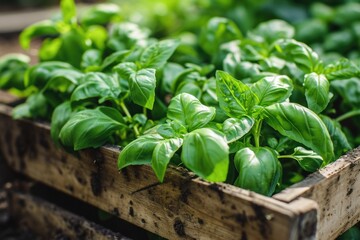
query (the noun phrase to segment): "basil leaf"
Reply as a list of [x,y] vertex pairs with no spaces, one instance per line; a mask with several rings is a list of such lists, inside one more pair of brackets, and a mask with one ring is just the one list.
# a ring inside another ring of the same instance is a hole
[[[135,63],[131,62],[125,62],[117,65],[112,69],[117,72],[122,79],[128,80],[132,74],[136,73],[136,72],[138,68]],[[104,66],[108,65],[107,62],[111,63],[117,61],[115,60],[119,55],[122,59],[123,56],[121,55],[126,52],[124,51],[120,52],[118,52],[111,55],[106,59],[104,61],[103,66],[106,65]]]
[[88,109],[77,112],[71,116],[68,122],[64,125],[59,134],[60,142],[66,147],[70,147],[74,149],[74,151],[92,147],[96,148],[101,146],[105,144],[113,133],[118,130],[127,128],[121,115],[116,109],[108,107],[98,107],[95,109]]
[[128,22],[124,22],[120,23],[116,23],[111,26],[109,32],[109,39],[107,45],[109,48],[115,51],[119,51],[131,49],[134,46],[143,46],[150,34],[149,30],[145,28],[141,28],[136,24]]
[[219,102],[221,109],[225,111],[227,115],[231,117],[238,118],[242,116],[247,114],[252,107],[257,104],[259,100],[255,94],[251,90],[248,86],[244,84],[227,73],[222,71],[216,71],[216,90]]
[[358,109],[358,108],[360,104],[360,82],[358,78],[352,78],[350,79],[340,80],[336,80],[331,82],[331,87],[335,90],[337,94],[341,96],[343,103],[345,103],[351,105],[354,109]]
[[341,59],[334,64],[330,64],[326,66],[323,72],[328,80],[330,81],[332,80],[349,79],[355,76],[359,77],[360,75],[360,69],[356,64],[356,63],[347,59]]
[[100,69],[100,67],[102,60],[102,54],[100,50],[94,49],[90,49],[86,51],[85,51],[83,55],[82,54],[81,67],[86,72],[92,71],[96,71]]
[[254,146],[250,148],[244,148],[238,151],[235,155],[234,162],[235,166],[239,173],[234,185],[246,189],[268,196],[270,196],[274,193],[276,185],[279,181],[281,173],[280,165],[278,160],[275,151],[268,148],[262,147],[255,148]]
[[251,86],[251,91],[255,93],[259,100],[258,105],[264,106],[268,106],[274,103],[282,102],[289,98],[292,92],[293,88],[293,84],[291,79],[285,75],[276,75],[274,76],[269,76],[262,79],[258,81]]
[[60,146],[59,134],[62,128],[65,124],[70,118],[72,111],[71,105],[69,101],[66,101],[56,107],[53,112],[51,119],[51,136],[53,140],[57,146]]
[[24,77],[24,80],[25,86],[35,85],[36,87],[41,88],[45,86],[48,80],[52,78],[54,72],[59,70],[62,69],[74,69],[71,65],[65,62],[55,61],[51,61],[47,62],[43,62],[33,66],[29,68]]
[[266,42],[271,43],[276,40],[279,39],[293,38],[294,34],[295,34],[295,30],[293,26],[282,20],[277,19],[273,19],[265,22],[260,23],[252,32],[251,30],[251,35],[255,35],[258,37],[260,37],[266,41]]
[[210,56],[217,52],[222,44],[234,40],[238,40],[242,38],[242,33],[234,22],[226,18],[218,17],[213,17],[208,21],[207,25],[203,28],[201,32],[199,42],[200,40],[200,45]]
[[309,109],[313,110],[314,112],[319,113],[323,111],[327,106],[330,100],[329,93],[330,84],[329,82],[323,74],[318,75],[317,73],[306,74],[305,77],[304,82],[305,94]]
[[26,102],[15,107],[12,114],[14,119],[27,118],[34,118],[47,119],[49,110],[49,106],[48,102],[46,98],[42,93],[43,92],[38,92],[29,96],[26,100]]
[[326,126],[328,130],[334,146],[335,157],[336,159],[343,155],[347,152],[352,149],[352,148],[345,134],[342,130],[341,125],[336,121],[326,116],[322,115],[320,117]]
[[104,3],[102,4],[98,4],[92,7],[85,12],[81,15],[80,20],[81,24],[85,26],[98,25],[103,25],[110,22],[112,19],[119,15],[120,11],[120,7],[116,4],[108,3]]
[[110,99],[116,100],[119,96],[121,92],[118,81],[114,76],[98,72],[93,72],[86,74],[83,78],[82,83],[74,90],[71,96],[71,102],[76,102],[93,98],[99,99],[99,103],[103,102]]
[[199,99],[200,99],[202,95],[202,91],[201,87],[197,84],[197,82],[189,80],[190,81],[182,81],[178,86],[176,90],[175,95],[177,95],[181,93],[186,93],[190,94]]
[[168,39],[170,40],[163,40],[151,45],[144,50],[140,57],[140,63],[143,69],[144,68],[150,68],[159,69],[163,67],[167,61],[171,56],[179,45],[180,41]]
[[253,126],[255,121],[251,118],[247,116],[244,116],[239,119],[235,118],[229,118],[223,122],[223,131],[226,136],[227,142],[230,143],[234,142],[241,138],[251,130]]
[[107,28],[97,25],[93,25],[86,29],[85,34],[85,38],[88,44],[91,40],[91,47],[101,50],[104,50],[106,46],[106,42],[108,38],[108,35]]
[[177,121],[172,121],[167,123],[159,125],[157,129],[156,129],[159,134],[163,137],[167,139],[172,138],[181,137],[182,135],[187,133],[187,129],[180,123]]
[[[101,66],[101,68],[104,72],[107,69],[112,69],[110,68],[114,66],[117,64],[121,63],[126,56],[130,52],[126,50],[123,51],[118,51],[114,53],[113,53],[105,58]],[[121,70],[121,66],[124,66],[122,65],[118,65]]]
[[221,133],[208,128],[202,128],[193,131],[185,136],[182,151],[181,158],[184,165],[196,174],[201,177],[209,181],[217,182],[221,182],[226,180],[228,170],[229,162],[229,149],[227,142],[225,138]]
[[154,150],[158,143],[164,139],[160,135],[156,134],[152,134],[150,135],[144,135],[133,141],[128,144],[120,153],[118,160],[118,169],[121,169],[127,166],[132,165],[137,165],[150,164],[152,160],[152,157]]
[[[81,61],[83,53],[90,47],[87,44],[84,32],[79,28],[73,28],[69,31],[61,34],[60,38],[58,38],[60,41],[60,45],[56,52],[56,55],[52,58],[48,58],[46,55],[46,58],[41,60],[55,60],[67,62],[71,64],[73,66],[77,68],[80,68]],[[76,49],[76,51],[73,50]]]
[[180,138],[176,138],[172,139],[167,139],[162,141],[157,144],[153,152],[152,157],[151,165],[156,175],[160,182],[164,182],[163,181],[165,174],[166,169],[168,164],[175,153],[181,146],[183,142],[184,141]]
[[71,93],[78,84],[83,75],[80,71],[69,69],[61,69],[53,71],[52,76],[48,81],[42,90],[43,94],[47,99],[47,100],[54,107],[69,99]]
[[60,3],[62,18],[65,23],[71,24],[75,24],[76,22],[76,8],[74,0],[61,0]]
[[306,73],[314,72],[316,67],[319,63],[319,59],[318,54],[305,44],[292,39],[281,39],[275,42],[275,48],[282,57],[290,62],[294,62],[300,69]]
[[25,88],[24,81],[24,75],[29,66],[30,58],[27,56],[23,54],[9,54],[2,57],[1,56],[0,63],[0,88],[3,89],[16,88],[22,90]]
[[27,49],[31,48],[30,47],[31,40],[36,37],[42,36],[46,36],[57,35],[59,34],[55,23],[49,20],[45,20],[33,24],[24,29],[21,33],[19,37],[19,42],[22,48]]
[[325,125],[319,117],[312,111],[298,104],[292,103],[284,102],[282,103],[277,103],[264,108],[264,120],[273,128],[278,131],[283,135],[288,137],[293,140],[301,143],[310,148],[320,155],[323,159],[325,164],[326,164],[334,160],[334,148],[328,131]]
[[167,117],[172,120],[177,121],[184,125],[190,131],[200,128],[204,126],[212,120],[215,116],[215,108],[206,106],[201,103],[197,98],[189,94],[185,93],[182,93],[172,98],[168,108]]
[[156,70],[151,68],[145,68],[131,74],[129,80],[128,78],[129,84],[130,96],[133,102],[143,107],[150,109],[152,109],[154,104],[155,98],[156,78],[155,74]]
[[308,150],[302,147],[298,147],[294,149],[294,153],[292,155],[293,158],[297,160],[302,169],[309,172],[314,172],[318,170],[320,168],[323,161],[322,157],[315,153],[314,151]]

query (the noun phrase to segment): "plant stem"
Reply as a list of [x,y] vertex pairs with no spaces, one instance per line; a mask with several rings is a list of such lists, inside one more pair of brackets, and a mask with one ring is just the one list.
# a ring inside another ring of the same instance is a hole
[[[121,108],[124,112],[130,123],[133,123],[133,120],[131,115],[126,106],[123,102],[120,102],[119,104]],[[140,136],[140,133],[137,126],[134,123],[133,129],[136,137]]]
[[296,159],[293,155],[292,155],[281,155],[277,157],[278,159],[285,158],[289,158],[297,160]]
[[349,112],[348,112],[342,115],[335,119],[338,122],[340,122],[349,118],[353,117],[357,115],[360,115],[360,110],[354,110]]
[[123,102],[120,102],[119,104],[121,108],[124,112],[126,116],[129,120],[129,122],[132,122],[132,117],[128,110],[126,106]]
[[256,147],[260,147],[260,136],[261,128],[262,120],[258,120],[260,121],[256,121],[255,124],[253,133],[255,144]]

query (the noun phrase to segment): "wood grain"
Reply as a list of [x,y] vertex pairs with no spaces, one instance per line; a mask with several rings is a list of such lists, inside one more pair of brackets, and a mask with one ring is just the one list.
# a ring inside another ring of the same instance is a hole
[[71,213],[57,206],[42,199],[24,193],[9,191],[8,196],[10,209],[10,216],[17,221],[18,226],[24,229],[28,229],[37,234],[43,239],[66,239],[111,240],[132,240],[126,237],[125,237],[118,233],[115,233],[103,227]]
[[317,212],[317,203],[311,200],[300,198],[289,204],[226,184],[214,184],[203,181],[181,168],[172,167],[168,169],[164,183],[159,184],[150,166],[141,166],[129,167],[120,172],[117,169],[118,148],[113,146],[102,147],[98,150],[89,150],[71,154],[67,153],[54,145],[50,137],[49,126],[43,123],[23,120],[15,121],[10,117],[11,107],[0,104],[0,150],[11,167],[19,172],[118,216],[118,217],[166,238],[173,239],[314,239],[316,234]]
[[304,197],[312,199],[318,203],[319,207],[319,218],[318,235],[319,239],[334,239],[353,225],[360,221],[360,147],[358,147],[331,164],[310,175],[304,180],[286,189],[282,192],[273,196],[273,198],[286,202],[290,202],[300,197]]

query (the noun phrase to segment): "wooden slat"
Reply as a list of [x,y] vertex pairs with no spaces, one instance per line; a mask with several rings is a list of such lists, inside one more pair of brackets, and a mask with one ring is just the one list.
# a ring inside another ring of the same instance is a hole
[[159,184],[150,166],[141,166],[129,167],[118,173],[117,162],[119,150],[113,147],[103,147],[98,150],[82,151],[76,154],[69,154],[54,146],[50,137],[49,126],[42,123],[26,121],[13,121],[10,116],[11,108],[0,104],[0,125],[2,129],[0,136],[0,149],[12,168],[30,177],[76,197],[99,208],[112,213],[125,220],[166,238],[175,239],[313,239],[316,233],[317,213],[317,205],[314,201],[306,199],[298,199],[295,204],[289,204],[226,184],[211,184],[195,177],[183,169],[171,167],[167,172],[164,183]]
[[39,198],[23,193],[11,191],[12,192],[8,192],[9,204],[10,208],[9,211],[12,218],[20,228],[26,229],[38,234],[41,239],[74,239],[119,240],[132,240],[126,237],[125,237],[118,233],[115,233],[103,227],[71,213],[57,206]]
[[300,197],[304,197],[315,200],[319,205],[319,218],[318,235],[319,239],[332,239],[338,236],[352,226],[360,221],[360,147],[358,147],[331,164],[310,175],[303,181],[294,185],[273,197],[284,202],[290,202]]
[[19,98],[7,92],[6,91],[0,90],[0,103],[6,104],[10,104],[15,102],[19,100]]

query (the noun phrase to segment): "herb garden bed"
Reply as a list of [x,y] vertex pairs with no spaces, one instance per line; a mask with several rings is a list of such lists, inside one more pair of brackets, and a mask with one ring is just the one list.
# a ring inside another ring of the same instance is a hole
[[[132,166],[118,172],[116,165],[120,150],[112,146],[105,146],[95,150],[84,150],[74,154],[70,154],[55,146],[50,136],[50,128],[47,123],[25,120],[13,120],[11,116],[12,107],[7,104],[0,104],[0,124],[2,128],[0,136],[0,151],[4,158],[14,170],[108,212],[151,232],[170,239],[310,239],[316,237],[320,239],[334,238],[352,226],[360,220],[360,178],[356,176],[360,171],[360,148],[355,149],[335,162],[308,176],[305,180],[286,189],[270,198],[223,183],[209,183],[200,179],[183,168],[170,167],[167,171],[164,182],[160,184],[150,166]],[[5,93],[1,93],[1,99],[10,99]]]

